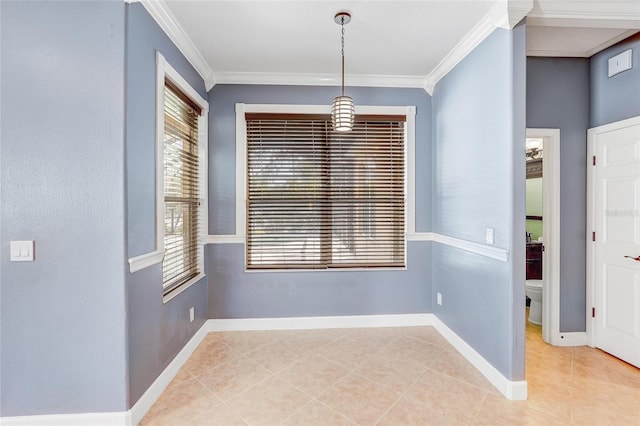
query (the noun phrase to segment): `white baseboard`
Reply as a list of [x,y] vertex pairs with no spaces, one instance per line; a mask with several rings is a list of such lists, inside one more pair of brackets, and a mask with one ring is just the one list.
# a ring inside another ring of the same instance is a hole
[[0,424],[4,426],[85,426],[89,425],[94,426],[131,426],[131,420],[130,411],[125,412],[95,413],[66,414],[44,415],[27,416],[5,417],[0,417]]
[[400,314],[398,315],[342,316],[320,317],[233,319],[211,319],[207,321],[208,332],[221,331],[274,330],[349,328],[425,326],[432,326],[450,343],[482,374],[509,400],[527,400],[527,381],[511,381],[505,377],[468,344],[443,323],[433,314]]
[[552,342],[553,345],[558,346],[583,346],[587,345],[587,332],[560,332],[555,338]]
[[8,417],[0,417],[0,425],[5,426],[131,426],[137,425],[155,402],[204,338],[208,332],[206,321],[183,348],[157,378],[131,409],[125,412],[64,414]]
[[315,329],[348,328],[402,327],[411,326],[432,326],[435,318],[434,314],[396,314],[392,315],[372,315],[305,317],[279,318],[213,319],[207,320],[208,331],[236,331],[259,330],[292,330]]
[[527,400],[527,383],[525,380],[519,381],[512,381],[508,379],[487,361],[481,355],[434,315],[435,320],[433,325],[436,330],[463,356],[498,390],[509,400]]
[[150,386],[129,411],[131,414],[131,425],[137,425],[173,379],[192,354],[208,333],[207,320],[176,356]]
[[[432,326],[450,343],[509,400],[525,400],[527,396],[527,381],[509,381],[496,369],[461,338],[431,313],[419,314],[306,317],[290,318],[226,319],[210,319],[201,327],[134,405],[131,409],[125,412],[105,413],[89,413],[31,416],[6,417],[0,418],[0,424],[8,426],[134,426],[138,424],[208,333],[218,331],[275,330],[291,330],[345,328],[405,327],[412,326]],[[586,333],[562,333],[572,339],[578,339],[577,335],[582,334],[586,343]]]

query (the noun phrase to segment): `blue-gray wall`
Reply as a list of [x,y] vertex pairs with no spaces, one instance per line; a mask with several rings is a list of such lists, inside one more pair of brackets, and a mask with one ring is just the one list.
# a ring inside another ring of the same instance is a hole
[[[2,142],[1,225],[1,348],[0,357],[1,387],[0,416],[8,416],[85,412],[124,411],[128,408],[126,398],[126,355],[124,179],[124,25],[125,5],[121,2],[46,2],[1,2],[1,115],[0,138]],[[36,240],[35,262],[9,262],[9,240]]]
[[[203,80],[168,38],[140,3],[127,4],[126,49],[126,173],[127,223],[127,257],[135,257],[155,250],[155,232],[156,214],[155,210],[156,78],[156,50],[160,52],[171,65],[206,99],[206,93]],[[207,317],[207,277],[166,303],[162,304],[162,270],[161,263],[132,274],[126,273],[129,380],[129,408],[133,405],[202,325]],[[196,320],[189,323],[189,307],[195,307]]]
[[[209,318],[314,316],[431,312],[430,242],[408,242],[408,269],[404,271],[348,272],[291,272],[245,273],[244,268],[244,244],[224,244],[208,246],[206,252],[209,281]],[[209,179],[209,225],[211,234],[235,234],[235,103],[314,104],[328,104],[338,92],[337,88],[325,87],[233,85],[216,85],[209,93],[210,112]],[[400,89],[347,87],[346,91],[358,105],[416,105],[416,231],[423,232],[430,231],[431,187],[431,99],[423,89]]]
[[525,59],[524,24],[511,31],[497,29],[437,84],[433,97],[434,125],[433,176],[433,232],[484,244],[486,227],[495,228],[495,246],[509,250],[509,260],[503,262],[437,243],[433,247],[433,291],[442,293],[442,305],[433,304],[435,314],[510,380],[524,379],[524,253],[525,181],[524,177],[525,103]]
[[[640,35],[636,35],[593,56],[590,60],[590,120],[589,127],[595,127],[636,116],[640,116]],[[612,77],[608,77],[608,59],[628,49],[632,49],[633,68]]]
[[586,152],[586,133],[589,123],[589,60],[577,58],[537,58],[529,57],[527,61],[527,128],[560,128],[560,332],[584,332],[586,328],[586,263],[586,169],[587,165]]

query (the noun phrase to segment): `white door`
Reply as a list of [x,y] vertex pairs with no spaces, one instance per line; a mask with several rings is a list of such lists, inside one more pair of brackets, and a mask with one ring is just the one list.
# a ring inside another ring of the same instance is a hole
[[640,368],[640,117],[589,130],[590,141],[596,157],[592,176],[593,202],[593,223],[595,231],[595,239],[593,250],[593,281],[595,314],[593,328],[595,346]]

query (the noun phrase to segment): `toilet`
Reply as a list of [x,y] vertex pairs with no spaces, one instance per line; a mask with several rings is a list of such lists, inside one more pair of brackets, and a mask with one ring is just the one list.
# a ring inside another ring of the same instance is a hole
[[540,325],[542,324],[542,304],[543,280],[526,280],[526,286],[525,291],[526,295],[531,299],[528,321],[533,324]]

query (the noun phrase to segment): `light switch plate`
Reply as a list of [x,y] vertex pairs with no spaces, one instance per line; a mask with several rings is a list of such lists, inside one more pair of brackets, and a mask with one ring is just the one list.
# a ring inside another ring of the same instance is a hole
[[26,241],[10,241],[10,261],[14,262],[25,261],[34,261],[34,240],[28,240]]
[[611,77],[632,68],[632,49],[629,49],[613,57],[608,60],[608,77]]
[[495,231],[494,228],[488,228],[490,227],[486,228],[486,236],[485,238],[486,244],[494,244],[494,235]]

